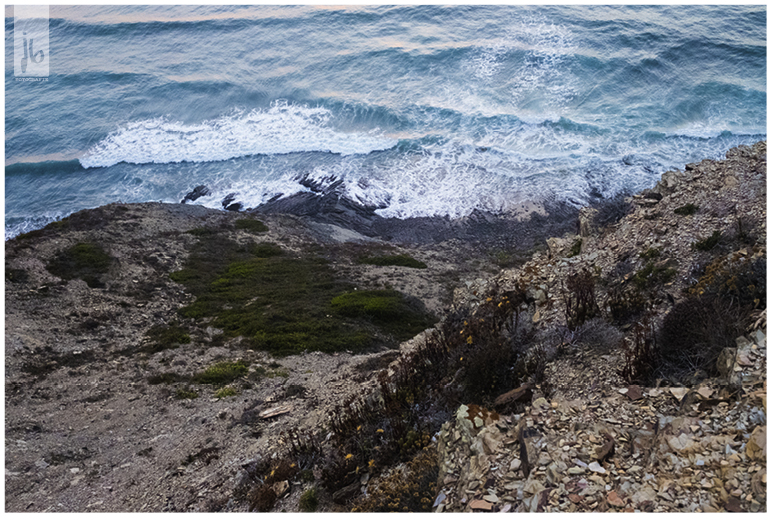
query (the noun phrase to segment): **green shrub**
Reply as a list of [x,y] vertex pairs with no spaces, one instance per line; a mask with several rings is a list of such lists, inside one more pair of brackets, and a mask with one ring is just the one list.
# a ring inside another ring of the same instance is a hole
[[642,269],[635,273],[631,280],[640,290],[651,289],[671,281],[676,275],[676,271],[673,267],[668,267],[668,263],[662,265],[658,265],[653,262],[648,262]]
[[399,266],[423,269],[428,267],[424,262],[419,261],[408,255],[401,254],[403,255],[387,255],[371,257],[367,257],[360,259],[359,263],[380,266]]
[[215,397],[220,399],[225,398],[230,396],[234,396],[238,394],[238,391],[234,388],[227,386],[222,388],[215,392]]
[[96,288],[104,287],[102,275],[108,272],[112,262],[112,258],[99,244],[89,243],[79,243],[58,253],[46,266],[49,272],[65,280],[77,278],[85,280],[89,287]]
[[608,291],[606,304],[609,309],[613,322],[619,325],[624,325],[640,317],[645,310],[648,302],[640,290],[632,288],[624,290],[619,288],[615,288]]
[[302,494],[299,500],[299,507],[300,511],[305,512],[316,512],[318,505],[318,499],[316,489],[315,487],[311,487]]
[[736,253],[716,259],[706,267],[704,274],[700,277],[695,285],[688,290],[689,294],[694,296],[715,295],[737,302],[740,306],[755,309],[766,309],[766,260],[762,256],[752,261]]
[[181,388],[177,390],[175,395],[177,399],[196,399],[199,395],[197,392],[189,388]]
[[582,238],[578,238],[572,245],[568,254],[567,257],[574,257],[579,255],[581,251],[582,245]]
[[675,209],[673,213],[684,216],[688,216],[692,215],[698,211],[699,207],[700,206],[690,203],[687,204]]
[[692,249],[700,251],[708,251],[714,248],[719,242],[722,234],[720,230],[717,230],[712,233],[712,235],[704,239],[697,241],[692,244]]
[[228,362],[224,361],[216,364],[193,376],[193,381],[202,384],[209,384],[219,386],[223,386],[228,384],[240,377],[245,376],[248,372],[248,363],[244,361]]
[[262,233],[268,231],[268,227],[264,223],[259,220],[251,218],[243,218],[235,221],[235,227],[240,230],[244,230],[250,233]]
[[381,290],[364,290],[348,292],[335,297],[331,301],[331,309],[343,316],[354,318],[367,318],[378,324],[387,324],[387,330],[401,340],[407,339],[427,328],[432,324],[432,317],[427,314],[421,304],[417,300],[407,298],[398,291],[385,289]]

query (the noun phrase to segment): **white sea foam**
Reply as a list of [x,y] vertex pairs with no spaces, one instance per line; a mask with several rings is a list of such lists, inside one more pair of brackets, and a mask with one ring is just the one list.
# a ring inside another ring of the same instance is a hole
[[159,118],[130,123],[105,138],[85,153],[80,162],[86,168],[111,166],[121,162],[136,164],[221,161],[238,157],[262,154],[281,154],[312,151],[327,152],[343,155],[363,154],[391,148],[398,142],[383,136],[377,131],[350,134],[337,131],[328,124],[332,113],[325,108],[294,105],[282,102],[275,104],[267,110],[253,110],[247,113],[239,113],[194,125],[188,125]]
[[499,75],[503,70],[508,54],[514,51],[524,52],[524,57],[512,71],[506,71],[505,81],[508,86],[509,102],[514,107],[520,107],[524,100],[531,104],[533,96],[539,99],[539,112],[562,108],[577,95],[576,82],[566,70],[564,59],[574,54],[575,46],[572,33],[566,26],[549,22],[545,17],[528,17],[511,24],[503,35],[478,50],[471,58],[470,67],[475,78],[487,82],[500,80]]

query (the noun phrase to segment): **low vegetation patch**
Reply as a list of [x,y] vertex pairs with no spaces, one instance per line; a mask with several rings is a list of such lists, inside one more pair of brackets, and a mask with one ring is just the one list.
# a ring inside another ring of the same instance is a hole
[[318,501],[317,492],[315,487],[311,487],[302,494],[299,500],[299,508],[301,512],[316,512],[318,505]]
[[104,287],[103,275],[108,272],[112,262],[112,258],[99,244],[83,242],[61,251],[46,265],[47,270],[52,274],[66,280],[78,278],[84,280],[89,287],[96,288]]
[[369,493],[367,497],[360,501],[352,508],[352,512],[430,512],[432,507],[436,492],[436,480],[438,476],[438,459],[435,445],[423,449],[403,468],[397,471],[377,484]]
[[235,388],[228,386],[220,389],[215,392],[215,397],[220,399],[228,397],[237,395],[239,393]]
[[649,261],[644,267],[634,274],[631,280],[640,290],[652,289],[669,282],[675,278],[677,272],[673,267],[669,267],[667,262],[662,264]]
[[738,252],[714,260],[689,290],[685,299],[677,303],[664,318],[659,331],[655,330],[651,319],[646,318],[635,325],[632,341],[626,350],[626,362],[621,374],[629,383],[652,384],[659,379],[681,384],[694,384],[695,380],[717,375],[717,360],[724,349],[734,347],[736,338],[744,332],[749,324],[752,313],[766,308],[766,263],[763,257],[751,260]]
[[418,300],[407,298],[396,290],[360,290],[345,293],[335,297],[331,301],[331,309],[345,317],[367,319],[378,325],[382,325],[390,332],[394,334],[399,341],[407,339],[427,328],[433,323]]
[[220,362],[193,376],[192,381],[201,384],[209,384],[217,386],[223,386],[229,384],[248,373],[248,362],[240,360],[233,362]]
[[200,396],[196,391],[188,387],[183,388],[178,388],[174,396],[178,399],[195,399]]
[[582,238],[578,238],[573,244],[570,249],[568,253],[567,257],[574,257],[579,255],[581,251],[582,247]]
[[156,353],[171,348],[176,348],[183,344],[187,344],[191,342],[191,338],[186,328],[181,326],[178,323],[174,322],[168,325],[156,325],[152,327],[147,331],[146,335],[152,342],[140,350],[150,353]]
[[97,357],[92,350],[88,350],[56,354],[51,347],[45,347],[42,353],[32,356],[22,364],[21,369],[28,374],[39,378],[43,378],[55,370],[66,367],[69,368],[77,368],[81,366],[97,362]]
[[378,344],[392,345],[419,332],[432,323],[431,318],[414,302],[394,291],[384,294],[360,291],[361,296],[346,296],[352,288],[351,284],[337,278],[326,259],[311,256],[300,258],[288,255],[277,244],[267,243],[239,245],[220,234],[203,236],[193,250],[184,268],[171,274],[172,280],[183,284],[198,298],[179,312],[182,316],[193,319],[212,318],[211,325],[223,330],[227,337],[244,337],[252,348],[268,351],[276,355],[287,355],[310,351],[332,352],[341,350],[360,351]]
[[700,251],[708,251],[714,248],[719,242],[721,238],[722,234],[720,230],[715,230],[710,236],[704,239],[697,241],[692,244],[692,249]]
[[283,249],[278,245],[270,242],[266,242],[253,245],[250,249],[250,253],[259,258],[268,258],[281,255],[283,254]]
[[402,254],[398,255],[389,255],[366,257],[360,259],[359,262],[365,264],[381,266],[399,266],[422,269],[427,268],[427,264],[423,262],[419,261],[408,255]]
[[251,218],[243,218],[235,221],[235,225],[236,229],[243,230],[253,234],[268,232],[268,227],[264,223],[257,219]]
[[697,283],[687,291],[691,296],[700,296],[719,295],[737,303],[742,307],[748,307],[752,309],[766,309],[766,260],[763,256],[752,261],[739,253],[734,253],[716,259],[706,267],[704,274],[698,279]]
[[639,254],[642,259],[648,260],[651,260],[659,257],[661,253],[660,249],[652,247],[650,247],[645,251]]
[[617,287],[609,290],[607,294],[606,305],[613,323],[620,325],[625,325],[635,320],[640,318],[643,313],[646,309],[648,304],[648,300],[638,288],[634,287],[623,289]]
[[700,206],[690,203],[682,206],[675,209],[673,213],[684,216],[689,216],[695,214],[698,210]]

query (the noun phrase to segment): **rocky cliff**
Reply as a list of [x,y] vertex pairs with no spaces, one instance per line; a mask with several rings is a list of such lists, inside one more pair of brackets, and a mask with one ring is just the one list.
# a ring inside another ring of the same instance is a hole
[[[766,511],[766,317],[766,145],[731,149],[724,161],[704,161],[664,175],[656,187],[628,199],[581,210],[576,234],[545,239],[536,234],[571,227],[521,219],[500,225],[478,217],[463,225],[461,241],[444,224],[422,223],[425,233],[439,225],[448,236],[397,244],[377,235],[375,227],[393,235],[390,223],[344,225],[338,210],[332,218],[280,213],[274,208],[248,215],[185,205],[117,204],[82,212],[6,243],[6,507],[8,511],[243,511],[247,510],[576,511]],[[506,230],[520,230],[534,255],[517,267],[499,271],[500,252],[483,244],[515,244],[511,237],[489,238]]]

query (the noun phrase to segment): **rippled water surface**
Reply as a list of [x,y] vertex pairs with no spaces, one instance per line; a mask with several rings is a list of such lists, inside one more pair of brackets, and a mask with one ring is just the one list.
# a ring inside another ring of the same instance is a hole
[[78,210],[120,200],[177,202],[196,185],[207,184],[213,193],[195,202],[216,208],[232,192],[247,207],[304,190],[303,177],[323,183],[342,179],[345,194],[387,217],[434,216],[460,217],[478,209],[501,213],[523,200],[544,199],[575,204],[653,185],[662,172],[705,157],[720,158],[728,148],[761,140],[766,136],[766,6],[584,6],[520,7],[354,6],[335,8],[300,6],[153,6],[50,6],[50,74],[48,82],[18,82],[13,78],[13,9],[6,9],[6,237],[13,236]]

